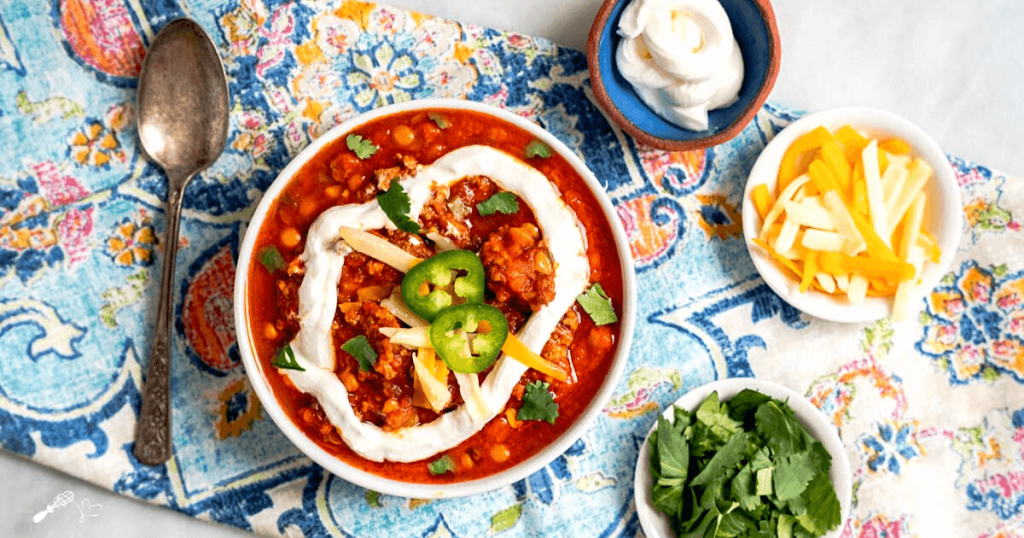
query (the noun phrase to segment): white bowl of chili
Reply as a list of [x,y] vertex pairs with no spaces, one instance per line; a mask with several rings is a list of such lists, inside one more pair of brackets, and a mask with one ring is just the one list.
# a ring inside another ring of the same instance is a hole
[[[953,260],[962,230],[962,203],[957,179],[943,151],[929,135],[909,121],[890,112],[868,108],[840,108],[810,114],[786,127],[767,144],[750,171],[743,198],[742,223],[747,248],[758,272],[775,293],[796,308],[815,317],[838,322],[864,322],[878,320],[892,313],[897,320],[911,318],[925,295],[937,285]],[[830,193],[817,192],[823,177],[835,179],[832,164],[810,170],[809,163],[826,163],[824,144],[835,143],[830,152],[838,165],[846,167],[848,183]],[[793,271],[807,267],[808,251],[816,250],[818,273],[829,272],[820,280],[815,276],[803,283]],[[753,198],[760,188],[773,208],[763,218]],[[864,164],[864,151],[873,146],[880,162],[871,174]],[[906,269],[911,277],[882,277],[890,268]],[[793,167],[789,177],[779,180],[788,159]],[[853,276],[864,279],[858,292],[853,292]],[[914,239],[906,240],[909,221],[914,221]],[[827,220],[821,225],[807,225],[811,220]],[[782,241],[788,245],[783,253],[776,248]],[[780,233],[788,225],[794,234]],[[838,237],[841,244],[825,244]],[[791,213],[798,224],[790,226]],[[775,204],[780,197],[789,200]],[[801,145],[810,148],[801,153]]]
[[[624,369],[634,325],[635,287],[631,253],[615,211],[596,179],[577,156],[544,129],[509,112],[474,102],[438,99],[387,106],[353,118],[325,133],[293,159],[270,186],[254,213],[240,249],[235,284],[235,322],[241,356],[252,385],[271,418],[302,452],[339,477],[382,493],[415,498],[459,497],[492,490],[528,476],[561,454],[594,423]],[[505,316],[509,335],[504,344],[473,345],[472,361],[449,360],[456,347],[443,339],[472,333],[483,344],[495,329],[476,302],[436,312],[424,310],[409,286],[425,297],[441,289],[453,303],[480,295],[480,289],[464,294],[459,286],[478,286],[463,256],[436,256],[457,248],[470,251],[487,275],[484,301]],[[456,264],[417,273],[453,275],[453,281],[402,286],[405,272],[439,263]],[[450,324],[439,335],[411,310]],[[492,363],[478,359],[496,345],[503,351]],[[451,324],[452,315],[477,316],[471,325]]]

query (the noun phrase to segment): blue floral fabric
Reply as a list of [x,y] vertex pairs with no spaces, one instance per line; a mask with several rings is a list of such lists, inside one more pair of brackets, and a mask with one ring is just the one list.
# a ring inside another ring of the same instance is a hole
[[[1021,182],[979,165],[950,158],[962,188],[966,226],[954,266],[908,324],[837,325],[806,317],[773,294],[756,274],[741,237],[739,210],[745,178],[763,145],[798,114],[769,103],[734,140],[703,152],[666,153],[639,146],[609,122],[595,103],[583,55],[539,40],[361,2],[248,0],[134,2],[123,0],[0,1],[0,296],[0,446],[120,493],[265,535],[467,537],[490,535],[636,536],[640,531],[631,489],[637,449],[660,409],[699,384],[728,376],[756,376],[780,382],[804,394],[830,416],[845,442],[854,471],[855,504],[839,532],[843,537],[914,536],[1023,537],[1024,525],[1024,247],[1019,218],[1024,202]],[[471,99],[507,109],[542,125],[583,158],[611,197],[629,239],[639,281],[637,329],[626,372],[596,424],[551,464],[516,484],[468,499],[421,501],[377,495],[336,478],[300,454],[265,415],[240,366],[232,319],[232,283],[240,237],[261,194],[290,159],[313,139],[344,119],[386,104],[427,97]],[[182,15],[196,19],[213,37],[224,60],[231,93],[231,128],[226,152],[187,189],[174,285],[173,386],[174,458],[160,467],[144,467],[132,456],[132,441],[155,315],[164,224],[165,175],[144,159],[136,143],[134,88],[146,47],[163,24]]]

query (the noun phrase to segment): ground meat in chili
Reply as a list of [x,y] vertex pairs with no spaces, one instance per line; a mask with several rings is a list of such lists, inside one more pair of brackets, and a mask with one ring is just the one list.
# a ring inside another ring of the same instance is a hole
[[554,283],[554,270],[551,256],[548,250],[539,239],[539,230],[533,224],[525,224],[518,227],[503,227],[487,239],[480,253],[480,257],[487,273],[487,285],[499,302],[515,301],[523,305],[528,305],[531,311],[535,311],[552,300],[555,294]]
[[554,330],[550,338],[543,348],[541,355],[546,359],[558,365],[565,371],[571,371],[569,349],[575,339],[576,331],[580,324],[580,316],[574,306],[568,310]]
[[[383,376],[385,380],[393,380],[400,381],[407,386],[411,385],[411,351],[402,346],[392,344],[387,336],[381,333],[379,329],[385,327],[396,328],[400,327],[398,320],[389,310],[372,301],[365,301],[361,307],[348,310],[344,315],[344,321],[355,330],[357,334],[365,335],[371,346],[378,356],[373,369]],[[370,373],[361,371],[360,378],[366,378]]]
[[441,187],[435,189],[432,198],[425,204],[421,214],[421,221],[426,231],[434,231],[448,237],[461,248],[477,252],[487,234],[485,230],[473,230],[479,222],[469,218],[476,213],[476,205],[486,200],[499,191],[498,186],[488,178],[480,176],[473,176],[457,182],[447,188]]

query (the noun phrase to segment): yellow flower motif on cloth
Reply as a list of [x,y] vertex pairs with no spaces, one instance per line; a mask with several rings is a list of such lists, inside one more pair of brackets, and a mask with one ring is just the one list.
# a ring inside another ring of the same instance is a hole
[[742,225],[740,211],[735,205],[728,202],[726,196],[721,194],[713,194],[707,195],[699,194],[695,196],[700,204],[697,213],[699,226],[709,238],[714,236],[723,241],[732,238],[739,238],[742,233]]
[[221,439],[240,436],[245,430],[250,430],[255,422],[262,418],[262,406],[254,392],[249,388],[246,378],[241,378],[227,386],[218,396],[219,404],[218,415],[216,425],[217,436]]
[[107,129],[100,121],[92,120],[73,134],[70,142],[72,156],[81,165],[102,166],[108,164],[112,159],[113,152],[118,148],[119,144],[113,132]]
[[157,242],[153,227],[150,223],[149,217],[144,217],[139,221],[134,221],[129,218],[124,219],[120,224],[116,226],[112,234],[106,241],[106,248],[118,265],[125,266],[140,265],[147,266],[153,264],[153,255]]
[[133,117],[133,111],[129,105],[119,105],[113,107],[108,111],[103,120],[87,119],[83,125],[71,133],[69,141],[69,151],[71,156],[78,164],[99,167],[106,166],[113,161],[126,162],[126,154],[117,137],[117,133],[130,125]]
[[973,380],[980,379],[991,382],[1005,374],[1009,374],[1020,383],[1024,383],[1024,271],[1009,275],[1006,265],[984,270],[976,262],[970,261],[963,264],[959,271],[947,276],[943,281],[926,299],[926,310],[921,315],[924,336],[917,344],[917,349],[922,353],[933,358],[948,373],[952,384],[965,384]]

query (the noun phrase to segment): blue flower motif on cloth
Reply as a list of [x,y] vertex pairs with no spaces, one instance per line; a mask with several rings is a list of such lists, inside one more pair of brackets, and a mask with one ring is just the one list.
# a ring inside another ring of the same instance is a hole
[[926,310],[921,315],[924,331],[923,337],[916,345],[918,351],[935,359],[939,366],[947,371],[951,384],[962,385],[978,379],[991,382],[1007,373],[1019,383],[1024,383],[1024,271],[1010,274],[1004,265],[986,270],[973,261],[967,261],[956,271],[946,276],[938,286],[926,298]]
[[376,43],[367,48],[361,47],[351,52],[351,64],[353,68],[346,77],[346,81],[352,92],[351,101],[360,112],[388,104],[411,100],[414,93],[423,86],[423,78],[417,67],[418,61],[408,50],[414,42],[412,35],[402,34],[395,37],[392,42],[384,41]]
[[902,423],[888,421],[879,423],[877,427],[877,433],[866,437],[861,440],[862,448],[868,455],[868,467],[873,472],[887,472],[897,475],[901,475],[901,466],[910,460],[922,456],[922,450],[916,438],[916,424],[912,422]]
[[517,500],[526,500],[532,496],[545,505],[551,505],[556,499],[559,486],[567,482],[571,482],[573,478],[569,463],[570,458],[582,456],[586,450],[586,445],[582,437],[562,454],[546,467],[539,470],[528,477],[512,484]]

